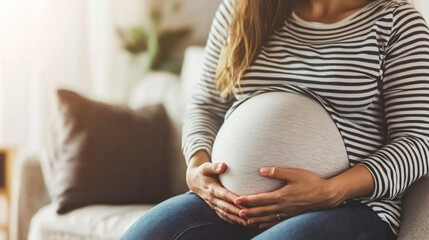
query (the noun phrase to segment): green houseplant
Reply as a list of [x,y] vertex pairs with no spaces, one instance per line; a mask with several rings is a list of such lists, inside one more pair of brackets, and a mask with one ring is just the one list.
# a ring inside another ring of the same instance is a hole
[[173,29],[162,28],[162,24],[166,17],[179,11],[181,6],[180,0],[170,1],[160,7],[153,7],[150,11],[149,21],[147,25],[133,27],[129,29],[117,29],[118,34],[122,42],[122,48],[135,57],[143,56],[143,72],[146,73],[150,71],[165,71],[175,73],[180,73],[182,61],[174,58],[172,54],[177,46],[191,34],[191,29],[185,26]]

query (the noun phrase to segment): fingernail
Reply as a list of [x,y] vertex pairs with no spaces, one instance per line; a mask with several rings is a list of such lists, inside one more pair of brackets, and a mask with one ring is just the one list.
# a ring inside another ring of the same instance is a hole
[[248,224],[253,224],[255,221],[253,219],[249,219],[251,220],[248,220]]
[[237,200],[236,199],[235,204],[242,204],[242,201],[241,200]]
[[217,172],[221,171],[222,167],[222,163],[221,163],[217,165],[216,171],[219,171]]
[[246,217],[246,213],[244,212],[239,212],[239,216],[242,217]]
[[260,173],[263,175],[269,175],[270,169],[265,167],[264,167],[260,169]]

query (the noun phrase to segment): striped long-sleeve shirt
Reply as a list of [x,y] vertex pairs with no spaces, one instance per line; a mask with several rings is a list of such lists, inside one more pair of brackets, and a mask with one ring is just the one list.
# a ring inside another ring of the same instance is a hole
[[368,197],[358,199],[372,208],[380,218],[388,223],[396,235],[399,231],[401,211],[401,199],[406,189],[419,178],[428,173],[429,158],[429,32],[427,24],[420,13],[409,2],[398,0],[380,0],[372,2],[350,16],[336,23],[328,24],[305,21],[293,13],[267,40],[253,64],[246,70],[241,80],[242,93],[236,85],[233,97],[227,100],[221,100],[219,91],[215,89],[216,71],[221,50],[228,41],[228,27],[234,12],[232,0],[224,0],[214,18],[206,47],[203,73],[185,113],[182,140],[182,149],[187,162],[196,151],[204,149],[210,156],[215,137],[223,122],[241,103],[258,94],[270,91],[283,91],[305,94],[319,101],[335,122],[343,139],[351,167],[360,164],[369,170],[375,180],[375,188],[372,194]]

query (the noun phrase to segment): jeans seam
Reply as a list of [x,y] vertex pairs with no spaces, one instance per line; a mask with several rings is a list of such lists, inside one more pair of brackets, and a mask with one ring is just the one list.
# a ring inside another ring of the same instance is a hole
[[180,237],[186,232],[197,227],[199,227],[204,226],[218,224],[214,222],[215,223],[210,223],[198,224],[192,225],[183,230],[175,239],[176,240]]

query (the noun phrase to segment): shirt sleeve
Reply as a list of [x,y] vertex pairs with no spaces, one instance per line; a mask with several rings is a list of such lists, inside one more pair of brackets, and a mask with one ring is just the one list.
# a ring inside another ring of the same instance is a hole
[[226,44],[233,11],[233,0],[224,0],[219,6],[212,23],[205,49],[205,53],[203,65],[203,72],[191,98],[190,103],[187,105],[183,119],[182,136],[182,150],[187,164],[194,153],[204,148],[211,157],[212,146],[218,131],[223,123],[225,114],[233,103],[235,98],[231,97],[225,100],[221,99],[220,92],[215,88],[216,76],[216,71],[218,64],[221,51]]
[[375,185],[374,191],[368,198],[373,200],[380,198],[393,199],[403,193],[416,180],[428,173],[429,142],[429,32],[427,24],[421,14],[409,3],[398,6],[393,13],[393,24],[385,52],[385,59],[382,89],[382,95],[384,99],[385,118],[387,126],[388,143],[382,148],[359,164],[367,168],[374,177]]

